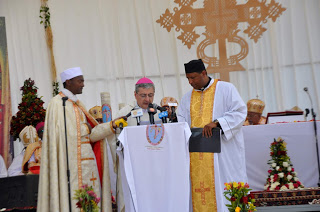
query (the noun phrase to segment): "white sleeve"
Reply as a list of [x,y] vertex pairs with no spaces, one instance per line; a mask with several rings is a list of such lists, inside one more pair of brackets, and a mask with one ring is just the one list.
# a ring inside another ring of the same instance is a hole
[[186,113],[187,115],[186,108],[186,100],[185,96],[183,96],[180,102],[180,104],[178,108],[177,115],[178,122],[187,122]]
[[[225,136],[227,140],[230,140],[241,128],[246,118],[247,114],[247,108],[234,85],[230,84],[229,83],[230,86],[224,94],[225,95],[226,111],[223,116],[218,118],[218,120],[220,124]],[[227,88],[229,87],[224,87]]]

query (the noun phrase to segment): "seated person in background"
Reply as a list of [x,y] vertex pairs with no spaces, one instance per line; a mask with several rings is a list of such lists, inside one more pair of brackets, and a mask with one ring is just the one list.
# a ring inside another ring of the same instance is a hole
[[264,109],[265,105],[266,104],[262,101],[258,99],[252,99],[247,102],[247,112],[248,110],[246,121],[245,120],[244,126],[251,125],[257,125],[266,124],[266,117],[262,116],[262,113]]
[[[178,102],[175,98],[171,97],[163,97],[160,103],[160,106],[163,107],[167,108],[168,113],[168,117],[171,123],[172,122],[178,122],[177,119],[176,113],[177,109],[177,106],[171,107],[170,108],[169,103],[176,103],[178,106]],[[173,110],[171,109],[174,108]]]
[[1,155],[0,156],[0,178],[3,178],[8,176],[7,169],[4,161]]
[[[24,173],[22,171],[22,165],[26,149],[29,144],[35,142],[35,140],[30,138],[30,137],[26,135],[30,133],[26,133],[30,131],[30,130],[35,132],[36,131],[34,127],[32,126],[27,126],[20,132],[19,136],[20,140],[24,146],[24,147],[21,153],[14,158],[9,168],[8,169],[8,176],[13,176],[24,175]],[[32,129],[33,127],[33,131]]]
[[[28,174],[39,174],[40,170],[41,154],[41,147],[42,143],[41,139],[43,135],[44,126],[44,122],[41,122],[36,125],[36,129],[32,126],[28,126],[28,128],[25,132],[24,129],[20,134],[22,134],[23,139],[30,139],[30,143],[27,147],[25,152],[24,157],[22,164],[22,172]],[[20,136],[21,139],[21,135]]]

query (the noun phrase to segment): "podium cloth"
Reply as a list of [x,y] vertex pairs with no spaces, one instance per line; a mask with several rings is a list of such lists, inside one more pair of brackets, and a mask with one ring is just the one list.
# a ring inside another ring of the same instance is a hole
[[[317,185],[319,177],[317,160],[316,143],[313,122],[298,122],[294,123],[284,123],[261,125],[252,125],[243,127],[246,155],[246,162],[249,187],[256,191],[260,191],[264,190],[264,185],[266,181],[270,167],[267,163],[270,158],[270,145],[273,141],[274,138],[282,137],[286,143],[287,153],[291,160],[293,167],[298,174],[299,181],[307,187],[318,187]],[[320,143],[320,121],[317,122],[318,138]]]
[[[107,137],[107,139],[112,157],[112,162],[111,160],[113,170],[110,174],[111,182],[111,187],[116,187],[118,191],[112,194],[115,195],[117,203],[118,211],[122,212],[127,211],[129,206],[125,206],[124,201],[124,194],[121,182],[122,176],[121,178],[121,173],[119,165],[118,165],[121,159],[117,159],[117,147],[116,145],[117,141],[117,137],[120,133],[119,127],[115,132],[112,126],[111,122],[107,122],[109,123],[100,124],[95,127],[92,131],[90,137],[91,141],[97,141],[103,138]],[[136,102],[132,102],[132,103],[127,105],[120,110],[115,117],[117,118],[120,117],[125,116],[132,111],[133,108],[139,108]],[[143,116],[139,119],[144,124],[149,122],[149,117],[148,113],[146,109],[142,109],[143,111]],[[137,126],[137,120],[131,116],[127,120],[128,126]],[[154,117],[155,123],[161,123],[161,121],[156,113]]]
[[[164,212],[189,211],[190,191],[189,164],[190,162],[189,158],[188,141],[191,134],[189,127],[187,123],[169,123],[171,124],[140,126],[126,127],[118,137],[123,147],[123,157],[119,154],[123,161],[120,165],[124,167],[122,175],[123,181],[122,181],[125,198],[126,211],[145,212]],[[129,201],[125,187],[128,186],[130,196],[132,197],[132,202],[129,198]],[[127,205],[131,202],[131,206]]]

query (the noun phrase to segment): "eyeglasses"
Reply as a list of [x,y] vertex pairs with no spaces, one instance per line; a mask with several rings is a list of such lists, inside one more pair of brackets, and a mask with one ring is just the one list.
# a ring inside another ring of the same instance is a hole
[[142,98],[146,98],[148,95],[149,98],[153,98],[154,97],[154,93],[150,93],[148,94],[137,94]]

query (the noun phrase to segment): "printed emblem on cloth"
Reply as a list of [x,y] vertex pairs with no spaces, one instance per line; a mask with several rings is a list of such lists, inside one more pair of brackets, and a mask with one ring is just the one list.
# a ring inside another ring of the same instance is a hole
[[146,136],[148,141],[151,145],[155,146],[159,144],[160,144],[163,139],[164,135],[164,130],[165,132],[164,125],[162,124],[157,124],[155,125],[151,125],[147,126],[146,131]]

